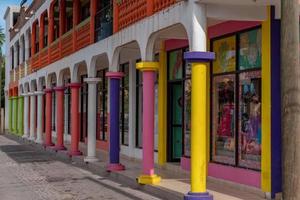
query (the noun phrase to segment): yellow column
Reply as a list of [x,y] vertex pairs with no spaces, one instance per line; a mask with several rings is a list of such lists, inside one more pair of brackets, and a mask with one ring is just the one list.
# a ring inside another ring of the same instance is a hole
[[209,118],[207,114],[208,104],[209,100],[207,96],[209,95],[207,87],[209,83],[208,73],[209,69],[205,62],[215,59],[215,54],[211,52],[186,52],[184,56],[187,61],[192,63],[192,71],[191,80],[192,84],[191,99],[191,191],[183,197],[186,200],[213,200],[213,196],[208,193],[206,188],[207,170],[207,161],[208,153],[207,155],[208,137],[208,120]]
[[261,187],[263,191],[268,193],[271,192],[271,58],[270,54],[271,50],[271,24],[270,15],[271,17],[270,6],[267,9],[268,16],[267,20],[262,23],[262,123],[261,121],[262,127],[262,145],[261,168]]
[[167,142],[166,137],[167,131],[166,127],[167,113],[167,95],[166,97],[167,91],[167,64],[165,47],[163,41],[160,48],[159,57],[159,71],[158,92],[158,142],[158,164],[163,166],[166,162],[166,146]]
[[206,116],[207,100],[206,96],[207,78],[207,66],[202,63],[192,63],[192,99],[191,106],[192,110],[191,117],[191,193],[202,193],[206,192],[206,175],[207,161],[206,159],[207,155],[206,151],[207,141],[207,133],[206,135],[207,127],[207,120]]

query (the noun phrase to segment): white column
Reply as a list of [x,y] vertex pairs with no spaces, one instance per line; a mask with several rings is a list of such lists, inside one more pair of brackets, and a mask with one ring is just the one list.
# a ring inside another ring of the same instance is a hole
[[36,97],[34,93],[30,93],[30,138],[28,139],[32,140],[35,140],[35,122],[36,108],[35,110],[36,104]]
[[88,133],[87,152],[87,157],[83,160],[86,162],[94,162],[98,160],[96,157],[96,114],[97,110],[96,108],[97,88],[97,84],[100,80],[100,78],[86,78],[84,81],[88,83]]
[[29,138],[29,129],[28,122],[29,106],[29,97],[28,92],[27,94],[23,94],[24,98],[24,119],[23,117],[24,121],[23,119],[24,123],[24,135],[21,137],[25,138]]
[[42,118],[43,120],[42,110],[43,98],[44,92],[40,91],[38,91],[34,93],[37,95],[37,137],[35,141],[37,143],[41,144],[43,143],[43,139],[42,134],[43,133],[42,126]]

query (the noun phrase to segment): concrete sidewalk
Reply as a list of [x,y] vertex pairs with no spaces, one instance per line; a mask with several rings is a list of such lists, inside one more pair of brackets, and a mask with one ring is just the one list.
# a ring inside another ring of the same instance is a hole
[[[86,164],[83,160],[85,155],[71,158],[67,155],[67,151],[54,152],[51,148],[44,149],[42,145],[34,143],[26,139],[23,139],[14,135],[8,134],[5,136],[22,144],[29,144],[37,150],[55,157],[57,159],[70,163],[88,170],[94,173],[114,180],[118,182],[138,189],[163,199],[177,200],[182,200],[184,195],[190,190],[189,179],[189,172],[182,171],[179,166],[171,164],[166,164],[164,167],[156,166],[156,173],[162,177],[162,180],[160,184],[156,186],[148,185],[141,185],[137,184],[136,179],[139,175],[141,171],[141,164],[139,160],[129,158],[125,156],[121,156],[121,163],[125,165],[126,169],[125,171],[110,173],[106,172],[106,166],[108,159],[108,152],[97,150],[97,156],[101,161]],[[214,200],[263,200],[265,195],[258,189],[225,181],[208,177],[208,184],[207,182],[209,192],[214,195]],[[86,145],[82,143],[80,145],[80,150],[85,154],[86,150]],[[65,146],[69,148],[70,143]]]

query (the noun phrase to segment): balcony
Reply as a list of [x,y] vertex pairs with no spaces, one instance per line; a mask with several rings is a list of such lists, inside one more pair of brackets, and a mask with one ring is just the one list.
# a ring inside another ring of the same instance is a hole
[[116,32],[129,26],[143,19],[144,18],[169,7],[179,1],[177,0],[121,0],[115,4],[114,12],[115,21],[114,23],[116,27],[114,29],[115,33]]
[[52,43],[47,47],[43,48],[42,50],[31,57],[30,62],[31,67],[32,71],[35,71],[40,69],[65,57],[91,44],[91,39],[90,22],[91,20],[92,19],[88,18],[82,22],[58,39]]

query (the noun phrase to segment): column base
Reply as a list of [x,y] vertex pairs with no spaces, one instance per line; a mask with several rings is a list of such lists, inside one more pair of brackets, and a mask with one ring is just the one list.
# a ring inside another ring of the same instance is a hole
[[99,161],[99,159],[94,156],[88,156],[84,158],[84,162],[86,163],[90,163]]
[[23,135],[22,138],[24,139],[28,139],[30,137],[27,135]]
[[125,170],[125,166],[119,163],[115,164],[109,164],[107,165],[107,169],[106,169],[108,172],[121,171]]
[[57,145],[52,148],[56,151],[60,151],[67,150],[67,148],[63,145]]
[[195,193],[189,192],[184,196],[184,200],[213,200],[213,196],[208,193],[209,192],[199,193]]
[[54,145],[54,143],[45,143],[43,144],[44,148],[50,147],[53,147]]
[[161,179],[161,177],[155,174],[153,175],[140,175],[137,180],[139,184],[150,185],[155,185],[160,183]]
[[34,141],[35,141],[35,137],[34,136],[30,136],[29,139],[29,140]]
[[78,151],[69,151],[68,154],[70,157],[75,156],[81,156],[83,153],[81,151],[77,150]]
[[39,144],[43,144],[43,141],[40,139],[36,139],[35,142]]

